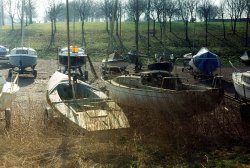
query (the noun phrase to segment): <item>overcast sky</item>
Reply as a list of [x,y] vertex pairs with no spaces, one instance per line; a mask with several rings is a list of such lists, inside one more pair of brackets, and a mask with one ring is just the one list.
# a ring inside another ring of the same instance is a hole
[[[38,13],[37,21],[43,22],[44,19],[43,19],[45,15],[46,8],[48,4],[49,3],[44,3],[48,0],[38,0],[36,1],[37,7],[37,15]],[[213,2],[217,5],[219,5],[221,0],[210,0]],[[66,0],[55,0],[57,1],[66,3]],[[97,1],[104,1],[102,0],[94,0]],[[74,0],[69,0],[69,2],[73,1]]]

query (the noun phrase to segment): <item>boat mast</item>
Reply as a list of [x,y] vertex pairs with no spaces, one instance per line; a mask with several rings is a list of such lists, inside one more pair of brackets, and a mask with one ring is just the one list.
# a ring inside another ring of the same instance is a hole
[[66,15],[67,27],[67,41],[68,55],[68,75],[69,85],[71,85],[71,71],[70,56],[70,41],[69,26],[69,7],[68,7],[69,5],[68,0],[66,0],[66,13],[67,11]]
[[23,38],[24,34],[24,29],[23,31],[24,27],[24,8],[25,2],[26,1],[22,0],[21,9],[22,10],[21,13],[21,45],[23,48],[23,39],[24,37]]

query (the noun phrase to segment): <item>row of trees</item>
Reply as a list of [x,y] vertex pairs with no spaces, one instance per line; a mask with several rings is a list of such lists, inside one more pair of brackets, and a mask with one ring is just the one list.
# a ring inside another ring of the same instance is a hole
[[14,23],[17,22],[21,23],[21,25],[25,22],[26,25],[34,23],[33,22],[33,18],[37,17],[36,16],[36,5],[35,0],[1,0],[0,9],[0,25],[5,25],[5,18],[9,18],[10,21],[12,26],[12,30],[14,30]]
[[[82,44],[86,45],[84,34],[84,25],[86,21],[90,21],[102,19],[106,21],[106,29],[107,33],[111,33],[112,26],[115,26],[116,36],[121,37],[121,24],[122,20],[132,20],[135,24],[135,38],[136,50],[138,50],[139,22],[142,19],[153,22],[153,34],[155,34],[155,23],[158,22],[160,26],[160,39],[164,44],[165,38],[165,33],[167,30],[167,23],[168,23],[170,33],[172,30],[172,20],[182,20],[185,26],[185,38],[188,43],[190,43],[188,28],[190,22],[201,21],[205,22],[205,32],[208,33],[208,22],[216,18],[222,21],[224,29],[224,37],[226,39],[225,18],[230,19],[232,32],[236,35],[237,29],[237,21],[243,17],[247,18],[246,27],[246,45],[247,47],[248,35],[248,24],[250,12],[250,0],[222,0],[220,4],[215,5],[213,0],[129,0],[125,1],[119,0],[104,0],[100,1],[86,0],[74,0],[69,3],[70,9],[70,19],[75,22],[81,21],[82,35]],[[12,29],[14,29],[14,18],[19,18],[21,23],[32,24],[32,18],[36,17],[35,6],[35,0],[2,0],[1,11],[1,24],[4,24],[3,20],[4,15],[8,15],[12,24]],[[57,29],[55,24],[59,21],[65,21],[66,9],[64,2],[57,0],[48,0],[46,11],[45,21],[49,21],[51,24],[51,43],[52,45]],[[206,45],[207,43],[207,34],[206,36]]]
[[[129,0],[125,1],[117,0],[104,0],[100,1],[84,0],[76,0],[70,3],[70,10],[73,11],[70,16],[71,20],[82,22],[82,43],[85,44],[84,31],[84,25],[85,21],[90,21],[102,19],[106,21],[106,30],[108,34],[111,30],[111,26],[115,24],[115,33],[119,38],[121,34],[121,20],[129,20],[135,22],[135,39],[136,49],[138,52],[139,30],[139,23],[141,19],[153,22],[153,34],[155,34],[155,23],[158,22],[160,26],[160,39],[164,44],[165,38],[165,33],[167,30],[167,22],[171,33],[172,29],[172,21],[174,20],[183,21],[185,28],[185,38],[189,45],[191,45],[189,35],[188,27],[190,22],[201,21],[205,23],[205,29],[206,35],[205,40],[207,45],[208,22],[215,19],[219,19],[222,21],[224,29],[224,37],[226,39],[225,18],[230,19],[231,23],[231,28],[234,35],[237,31],[237,21],[243,17],[249,20],[250,6],[250,0],[222,0],[220,4],[216,5],[212,0]],[[52,2],[47,9],[47,18],[50,18],[50,22],[55,25],[56,21],[65,21],[65,5],[61,2],[55,2],[55,0],[49,0]],[[248,35],[248,22],[246,22],[246,45],[247,47]],[[53,38],[56,28],[51,28],[55,30],[52,36]]]

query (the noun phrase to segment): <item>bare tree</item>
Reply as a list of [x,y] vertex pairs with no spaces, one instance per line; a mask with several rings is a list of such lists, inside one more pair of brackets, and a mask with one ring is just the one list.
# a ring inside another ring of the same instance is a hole
[[0,17],[1,18],[0,21],[1,19],[0,25],[5,25],[4,20],[4,0],[1,0],[0,3],[1,1],[0,8],[0,12],[1,16]]
[[110,53],[108,52],[113,52],[114,48],[114,38],[113,34],[114,30],[114,24],[115,20],[117,17],[117,16],[118,0],[116,0],[112,3],[111,14],[109,18],[110,22],[110,26],[109,39],[109,43],[107,52]]
[[147,54],[149,57],[150,53],[150,31],[149,33],[150,29],[150,19],[151,5],[151,0],[148,0],[147,8],[147,12],[146,17],[147,15],[148,29],[148,33],[147,31],[148,35],[147,50]]
[[186,40],[189,44],[190,46],[190,42],[188,34],[188,27],[189,19],[191,15],[191,13],[189,11],[189,2],[190,4],[189,0],[178,0],[178,2],[179,14],[180,14],[183,21],[185,25],[185,38]]
[[155,29],[156,25],[157,16],[155,15],[156,11],[154,7],[154,0],[151,1],[150,10],[150,17],[153,21],[153,36],[155,36],[156,31],[156,27]]
[[167,1],[166,2],[166,13],[169,18],[169,31],[172,32],[172,23],[171,25],[172,21],[172,18],[173,16],[177,11],[178,10],[176,2],[173,0],[169,0]]
[[112,15],[112,11],[113,1],[111,0],[105,0],[103,1],[105,2],[101,3],[101,7],[105,15],[106,26],[106,30],[108,34],[109,33],[108,22],[111,18],[110,18]]
[[226,32],[225,21],[224,16],[225,18],[225,0],[221,1],[221,2],[219,6],[219,10],[218,11],[220,16],[222,20],[223,28],[223,36],[225,40],[226,38]]
[[56,4],[55,0],[49,0],[48,5],[46,12],[50,19],[51,25],[51,35],[50,46],[54,43],[56,31],[57,31],[56,24],[56,22],[58,15],[63,8],[63,4],[59,2],[60,3]]
[[227,8],[229,15],[231,19],[231,27],[234,35],[235,33],[236,35],[236,27],[238,19],[242,17],[241,16],[246,6],[246,1],[244,0],[226,0]]
[[247,17],[246,24],[246,31],[245,40],[246,38],[245,43],[245,47],[248,47],[248,33],[249,27],[250,13],[250,0],[246,0],[246,11],[245,9]]
[[33,22],[33,17],[36,13],[35,12],[35,2],[37,1],[32,0],[28,0],[27,4],[26,2],[26,9],[27,7],[26,11],[28,12],[26,12],[29,18],[29,24],[32,24]]
[[18,0],[17,3],[17,14],[21,24],[21,46],[23,46],[24,30],[24,23],[25,7],[25,0]]
[[121,22],[122,24],[122,18],[125,13],[125,9],[124,11],[125,6],[124,3],[120,0],[118,2],[117,12],[116,23],[116,35],[120,37],[121,37],[121,32],[122,26]]
[[82,42],[82,46],[85,46],[86,48],[85,32],[84,26],[85,22],[85,21],[88,17],[90,15],[91,7],[91,0],[78,0],[77,3],[76,8],[79,13],[80,18],[81,22],[81,26]]
[[157,19],[160,25],[160,41],[164,40],[163,39],[163,19],[164,15],[163,17],[164,12],[165,0],[153,0],[152,5],[152,9],[153,7],[154,11],[156,14]]
[[21,30],[23,34],[24,21],[25,9],[25,3],[26,5],[25,0],[18,0],[17,3],[17,14],[21,24]]
[[202,0],[200,4],[200,5],[197,10],[198,10],[201,15],[203,16],[205,23],[205,46],[209,45],[208,44],[207,38],[208,30],[208,18],[210,14],[212,8],[212,4],[210,0]]
[[127,8],[128,12],[128,13],[131,17],[131,19],[132,17],[135,24],[135,36],[136,52],[140,51],[139,50],[139,19],[142,13],[144,13],[147,7],[147,2],[144,0],[128,0]]
[[192,23],[193,22],[195,21],[194,13],[195,15],[196,8],[198,4],[198,0],[189,0],[185,2],[187,7],[187,9],[190,13],[190,17]]
[[10,17],[12,30],[14,30],[14,20],[15,16],[17,13],[17,4],[16,6],[17,1],[15,0],[6,0],[6,10],[9,16]]

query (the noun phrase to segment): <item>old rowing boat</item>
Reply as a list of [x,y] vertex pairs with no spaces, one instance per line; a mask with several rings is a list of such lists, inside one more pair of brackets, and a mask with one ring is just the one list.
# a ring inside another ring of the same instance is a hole
[[48,82],[47,95],[47,101],[52,109],[52,110],[56,112],[65,118],[69,119],[72,122],[88,131],[93,131],[104,130],[125,128],[129,127],[129,124],[127,118],[119,106],[114,102],[109,99],[104,93],[82,81],[77,79],[72,79],[73,83],[74,84],[70,85],[68,75],[56,71],[51,77]]
[[223,95],[221,90],[217,88],[213,88],[205,86],[201,86],[188,84],[181,82],[180,78],[166,71],[152,71],[137,75],[125,75],[121,76],[105,81],[107,89],[109,92],[110,97],[120,105],[126,107],[130,107],[138,109],[143,109],[153,111],[157,111],[168,112],[172,114],[176,114],[179,116],[185,116],[210,111],[216,107],[221,100]]

